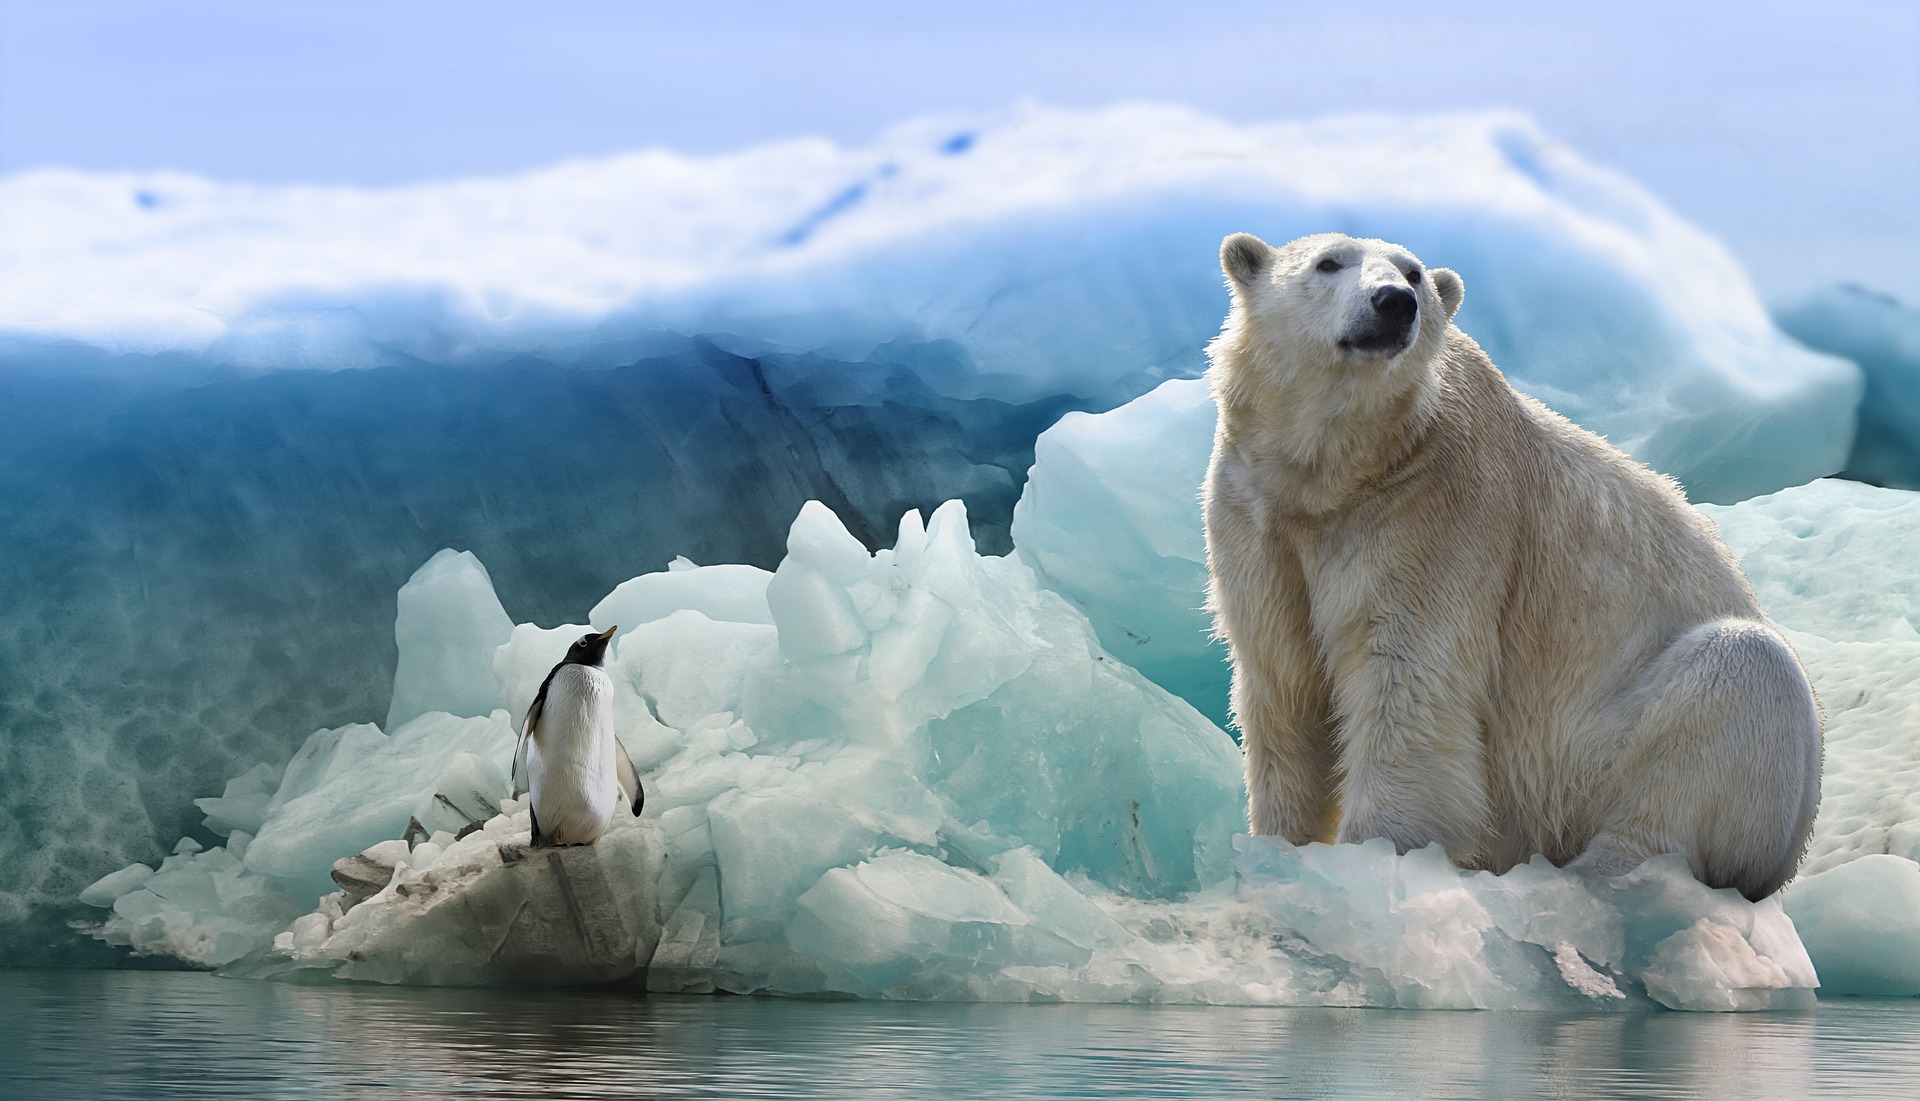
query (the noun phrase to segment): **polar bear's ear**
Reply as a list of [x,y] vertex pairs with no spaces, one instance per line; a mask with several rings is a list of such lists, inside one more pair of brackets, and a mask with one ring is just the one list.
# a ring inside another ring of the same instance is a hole
[[1267,243],[1252,234],[1242,232],[1230,235],[1223,240],[1220,256],[1223,270],[1237,291],[1245,291],[1258,282],[1267,272],[1273,263],[1274,251]]
[[1448,268],[1430,269],[1429,276],[1449,319],[1456,314],[1464,298],[1464,285],[1457,273]]

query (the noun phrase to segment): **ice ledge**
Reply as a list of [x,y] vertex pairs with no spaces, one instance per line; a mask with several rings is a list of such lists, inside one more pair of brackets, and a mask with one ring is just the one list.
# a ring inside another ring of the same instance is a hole
[[1680,855],[1657,856],[1628,875],[1611,879],[1553,866],[1541,856],[1502,875],[1457,869],[1437,845],[1398,856],[1384,838],[1358,845],[1293,847],[1275,838],[1236,838],[1239,895],[1265,912],[1288,939],[1281,943],[1304,958],[1323,959],[1359,1004],[1417,1008],[1547,1008],[1568,1002],[1650,1004],[1683,1010],[1740,1011],[1809,1007],[1818,982],[1812,963],[1777,895],[1753,904],[1731,889],[1713,890],[1693,879]]
[[629,821],[592,846],[533,850],[528,844],[529,818],[522,801],[456,841],[444,834],[394,854],[390,880],[372,895],[356,901],[352,888],[324,897],[318,907],[275,937],[272,949],[233,963],[227,973],[267,979],[326,975],[337,979],[413,985],[480,985],[581,986],[640,982],[661,938],[650,886],[659,879],[664,856],[656,830]]
[[626,985],[662,991],[967,1000],[1330,1005],[1436,1009],[1553,1009],[1743,1011],[1808,1008],[1819,981],[1777,897],[1757,903],[1697,883],[1677,858],[1658,858],[1614,880],[1534,862],[1499,876],[1456,869],[1437,846],[1398,856],[1387,842],[1297,848],[1275,838],[1236,837],[1236,880],[1177,900],[1140,900],[1057,875],[1028,850],[1009,850],[975,871],[925,853],[894,849],[823,875],[782,922],[726,922],[716,870],[701,868],[677,900],[656,894],[675,882],[657,823],[625,823],[593,847],[540,851],[526,847],[527,815],[517,802],[468,836],[395,847],[391,881],[361,901],[350,890],[331,895],[277,936],[273,948],[228,965],[227,973],[262,978],[319,978],[434,985]]

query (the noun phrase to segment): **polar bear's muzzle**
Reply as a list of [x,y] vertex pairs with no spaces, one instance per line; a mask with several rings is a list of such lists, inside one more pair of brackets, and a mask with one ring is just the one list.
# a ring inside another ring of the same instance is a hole
[[1373,290],[1360,324],[1338,343],[1342,349],[1372,355],[1393,355],[1402,352],[1410,345],[1418,313],[1418,301],[1413,292],[1404,286],[1386,285]]

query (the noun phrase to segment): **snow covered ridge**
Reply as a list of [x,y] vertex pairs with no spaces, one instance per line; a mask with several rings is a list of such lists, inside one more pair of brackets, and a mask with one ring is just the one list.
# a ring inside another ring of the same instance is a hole
[[[204,852],[187,840],[157,869],[134,864],[87,888],[82,901],[112,910],[95,935],[137,951],[261,978],[319,977],[413,983],[644,981],[651,989],[914,998],[1541,1008],[1583,1006],[1735,1010],[1805,1006],[1826,952],[1842,973],[1864,951],[1920,962],[1920,928],[1855,902],[1920,886],[1872,876],[1867,892],[1845,872],[1887,832],[1885,798],[1829,791],[1829,801],[1862,811],[1849,836],[1821,850],[1836,870],[1759,904],[1703,887],[1667,859],[1611,881],[1533,863],[1502,876],[1456,871],[1436,848],[1396,857],[1388,845],[1294,847],[1246,837],[1238,752],[1220,729],[1104,651],[1082,618],[1017,560],[977,555],[957,503],[925,523],[910,513],[893,548],[869,555],[824,507],[809,505],[794,523],[779,571],[686,563],[621,584],[588,616],[593,627],[622,625],[611,657],[621,734],[649,788],[646,813],[587,849],[528,851],[524,802],[507,796],[512,723],[551,663],[586,626],[515,626],[497,649],[473,644],[474,626],[499,623],[499,604],[477,559],[442,551],[401,592],[397,628],[403,651],[392,734],[364,725],[316,732],[287,766],[254,768],[199,805],[227,844]],[[1825,482],[1811,514],[1733,506],[1717,515],[1799,531],[1858,520]],[[1898,713],[1834,740],[1831,757],[1898,749]],[[1834,548],[1795,542],[1781,553],[1845,568],[1860,530]],[[1906,525],[1920,509],[1896,499],[1866,519]],[[1833,613],[1871,635],[1890,625],[1841,608]],[[1805,914],[1811,961],[1787,914]]]
[[1697,499],[1732,500],[1837,471],[1848,450],[1861,385],[1858,370],[1783,341],[1729,254],[1629,181],[1586,162],[1511,113],[1235,126],[1179,108],[1133,106],[1088,113],[1029,108],[989,121],[915,120],[861,150],[797,141],[706,159],[656,152],[567,164],[519,176],[377,190],[225,184],[189,177],[30,172],[0,180],[0,342],[14,362],[59,360],[61,339],[132,357],[163,352],[253,370],[492,362],[526,353],[564,364],[649,330],[722,335],[735,350],[818,351],[856,362],[877,346],[920,342],[949,350],[916,366],[935,394],[1020,401],[1066,393],[1115,405],[1170,377],[1193,376],[1225,309],[1214,253],[1223,234],[1245,228],[1277,241],[1328,228],[1391,239],[1464,274],[1469,293],[1461,321],[1526,390],[1686,483]]

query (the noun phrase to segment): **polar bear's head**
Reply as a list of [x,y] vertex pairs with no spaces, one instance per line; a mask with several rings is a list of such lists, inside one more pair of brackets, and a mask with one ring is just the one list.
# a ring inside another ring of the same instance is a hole
[[1378,239],[1357,239],[1335,232],[1302,237],[1276,249],[1252,234],[1236,233],[1223,240],[1220,259],[1233,294],[1233,315],[1228,320],[1291,352],[1307,351],[1312,362],[1337,366],[1389,363],[1405,356],[1422,363],[1436,356],[1465,293],[1460,276],[1448,269],[1427,269],[1407,249]]

